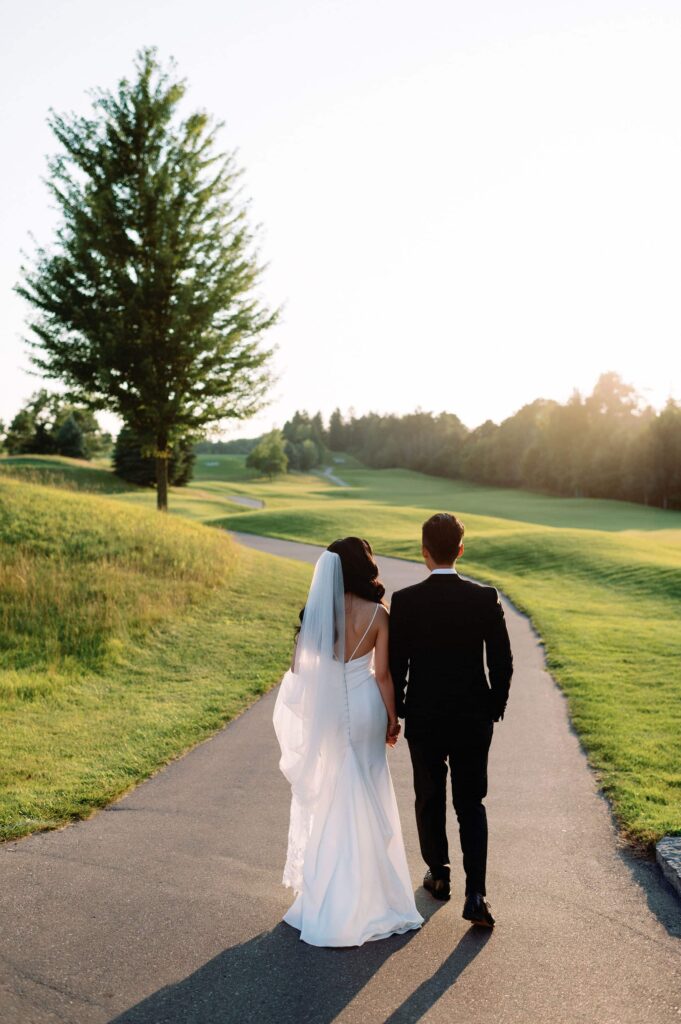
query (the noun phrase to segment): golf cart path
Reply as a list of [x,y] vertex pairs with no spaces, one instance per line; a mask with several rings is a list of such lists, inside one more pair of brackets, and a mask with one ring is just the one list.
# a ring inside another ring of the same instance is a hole
[[[496,728],[491,752],[488,809],[490,828],[489,895],[498,923],[493,933],[468,927],[461,917],[463,886],[453,814],[448,816],[453,857],[453,898],[447,905],[434,902],[420,886],[423,870],[416,839],[408,748],[402,739],[390,756],[417,903],[427,922],[420,931],[345,950],[309,948],[281,920],[291,896],[279,883],[286,849],[289,792],[277,766],[278,750],[271,724],[274,693],[266,695],[233,723],[90,820],[0,846],[0,1020],[5,1024],[326,1024],[409,1024],[420,1020],[436,1024],[678,1024],[681,1020],[681,916],[677,899],[653,863],[636,860],[620,846],[609,811],[568,720],[564,698],[545,671],[542,648],[527,619],[505,603],[516,667],[507,714]],[[240,541],[270,553],[314,562],[320,550],[310,546],[239,534]],[[422,566],[395,559],[378,559],[389,592],[423,578]]]

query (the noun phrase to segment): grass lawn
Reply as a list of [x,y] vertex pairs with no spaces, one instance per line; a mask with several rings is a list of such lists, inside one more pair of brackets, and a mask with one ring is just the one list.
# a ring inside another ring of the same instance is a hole
[[276,574],[271,572],[272,558],[234,546],[226,533],[124,506],[108,498],[57,492],[53,488],[0,479],[0,711],[4,736],[0,751],[0,838],[13,838],[90,814],[220,727],[278,680],[291,652],[292,609],[301,606],[309,580],[310,567],[278,558]]
[[[466,551],[460,567],[467,574],[496,584],[530,615],[546,645],[549,667],[568,697],[572,719],[627,837],[647,847],[664,833],[681,834],[681,537],[681,514],[621,502],[560,498],[451,481],[398,470],[376,471],[358,468],[354,460],[334,464],[333,471],[350,485],[341,489],[319,475],[294,474],[269,481],[252,475],[241,456],[198,456],[195,479],[189,487],[170,490],[171,516],[162,521],[189,530],[185,520],[321,544],[350,532],[368,537],[379,553],[419,559],[420,522],[433,511],[446,509],[460,513],[466,524]],[[180,588],[177,608],[164,611],[158,624],[144,618],[147,603],[133,590],[142,611],[131,612],[128,626],[121,625],[123,640],[106,640],[106,659],[95,667],[100,686],[125,686],[132,669],[148,664],[149,706],[159,702],[165,680],[174,678],[163,659],[176,659],[178,675],[200,669],[193,654],[186,653],[189,635],[210,634],[211,609],[220,607],[219,584],[214,584],[216,603],[200,581],[188,579]],[[279,578],[268,575],[274,600],[269,609],[281,645],[262,677],[263,687],[274,681],[285,661],[291,626],[308,576],[304,568],[281,562]],[[111,500],[87,498],[154,524],[158,521],[144,512],[155,505],[154,491],[121,487],[108,475]],[[64,459],[52,461],[53,480],[65,489],[90,489],[88,471],[101,490],[107,490],[107,470]],[[223,573],[233,606],[239,602],[239,582],[255,555],[232,555],[231,569]],[[249,624],[255,631],[262,606],[255,600],[252,609],[244,607],[242,627],[229,655],[236,670]],[[183,732],[170,755],[164,745],[126,784],[132,783],[194,740]],[[211,567],[220,564],[209,537],[226,541],[222,532],[193,529],[192,536],[204,537]],[[187,709],[176,695],[171,700],[176,728],[183,730]],[[232,501],[238,495],[260,499],[266,506],[255,511]],[[224,693],[238,692],[240,673],[237,669]],[[164,562],[160,552],[147,565],[147,575]],[[136,639],[134,624],[141,613],[143,639]],[[31,686],[47,686],[42,668]],[[0,460],[0,470],[13,473],[10,459]],[[57,754],[46,775],[58,769],[63,757]],[[219,712],[205,730],[214,729],[224,719]],[[32,648],[56,643],[47,636]],[[67,537],[78,533],[67,519]]]

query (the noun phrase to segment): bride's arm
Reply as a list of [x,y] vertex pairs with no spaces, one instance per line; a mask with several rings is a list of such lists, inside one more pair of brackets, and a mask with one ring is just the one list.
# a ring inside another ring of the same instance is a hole
[[387,740],[392,746],[396,742],[400,727],[396,711],[395,691],[389,666],[388,640],[389,632],[389,616],[386,608],[382,608],[378,616],[378,631],[374,654],[374,668],[377,682],[388,716]]
[[296,630],[295,633],[290,666],[290,671],[295,672],[295,666],[298,643],[305,609],[303,607],[299,614],[299,625]]

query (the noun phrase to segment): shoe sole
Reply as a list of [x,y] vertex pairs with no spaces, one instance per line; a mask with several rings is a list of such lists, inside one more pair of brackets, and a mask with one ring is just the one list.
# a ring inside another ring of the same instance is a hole
[[493,929],[495,924],[485,920],[481,919],[477,919],[469,918],[464,915],[462,915],[463,918],[471,923],[471,924]]

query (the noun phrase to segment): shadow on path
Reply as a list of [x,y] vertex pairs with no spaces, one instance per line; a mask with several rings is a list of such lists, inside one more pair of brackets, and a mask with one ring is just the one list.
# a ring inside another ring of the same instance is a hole
[[[282,922],[271,931],[224,951],[182,981],[165,987],[111,1020],[109,1024],[268,1024],[294,1021],[298,1024],[331,1024],[390,958],[418,935],[417,931],[356,947],[339,949],[313,947],[301,942],[297,931]],[[423,983],[388,1020],[402,1024],[418,1020],[453,983],[482,948],[489,935],[476,936],[477,929],[471,929],[432,978]],[[426,921],[442,907],[420,890],[416,895],[419,908]]]
[[676,938],[681,938],[681,916],[678,896],[664,876],[660,867],[652,858],[637,854],[633,851],[625,848],[618,850],[619,856],[628,869],[633,879],[645,895],[649,909],[670,935]]
[[472,926],[462,937],[453,951],[431,978],[427,979],[409,996],[407,1000],[386,1019],[385,1024],[415,1024],[434,1006],[450,987],[454,985],[461,974],[484,947],[493,933],[490,929]]

